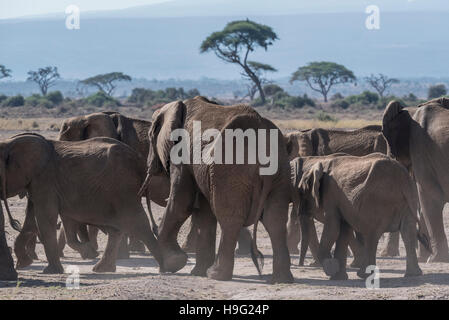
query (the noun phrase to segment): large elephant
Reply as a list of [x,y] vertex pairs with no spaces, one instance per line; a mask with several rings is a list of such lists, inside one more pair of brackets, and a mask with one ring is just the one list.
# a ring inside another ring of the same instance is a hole
[[[149,133],[150,147],[147,178],[142,190],[146,188],[146,183],[155,175],[170,175],[171,186],[170,194],[158,238],[163,258],[163,266],[165,270],[175,272],[185,266],[188,257],[177,244],[177,235],[181,226],[188,217],[198,195],[199,207],[198,215],[200,224],[196,252],[196,264],[191,274],[219,280],[228,280],[232,278],[234,263],[234,251],[239,234],[243,227],[256,224],[253,233],[252,254],[253,260],[258,267],[257,258],[261,256],[256,247],[257,222],[261,219],[270,237],[273,249],[273,271],[272,282],[293,282],[293,277],[290,271],[290,258],[286,242],[286,224],[291,193],[289,163],[284,138],[279,129],[270,121],[262,117],[250,107],[245,105],[227,106],[215,105],[198,97],[184,101],[178,101],[165,105],[153,118],[152,126]],[[227,132],[235,130],[247,133],[255,132],[253,141],[245,139],[244,148],[239,150],[240,154],[233,154],[233,137],[226,137]],[[276,161],[278,169],[271,172],[263,172],[274,168],[266,168],[259,158],[250,163],[249,158],[256,154],[256,150]],[[220,224],[222,233],[217,256],[215,256],[216,221]],[[180,149],[187,160],[172,159],[174,155],[179,155]],[[176,144],[173,140],[173,133],[182,135]],[[236,159],[244,154],[243,161],[236,163]],[[209,142],[197,140],[202,137]]]
[[420,105],[415,109],[403,108],[398,101],[390,102],[384,113],[382,131],[388,143],[390,154],[412,171],[417,185],[420,205],[431,239],[433,252],[429,258],[430,262],[449,262],[449,253],[447,239],[445,234],[442,213],[445,203],[449,201],[449,175],[447,174],[449,166],[449,98],[440,98],[432,100]]
[[[377,152],[387,154],[387,145],[381,131],[382,126],[373,125],[350,131],[336,130],[331,130],[319,128],[290,132],[285,135],[289,160],[292,160],[297,157],[320,156],[324,156],[339,153],[343,153],[355,156],[362,156]],[[298,217],[291,212],[288,223],[288,245],[291,253],[298,253],[298,246],[300,239],[300,227]],[[396,234],[391,237],[385,250],[383,255],[390,256],[394,256],[399,255],[399,234]]]
[[[346,271],[347,247],[354,230],[362,240],[364,257],[358,273],[359,277],[365,278],[371,273],[366,270],[369,265],[376,265],[376,256],[378,241],[384,232],[400,231],[406,248],[407,259],[405,276],[416,276],[422,274],[416,255],[416,248],[418,239],[430,250],[430,244],[425,234],[417,230],[416,226],[419,220],[416,216],[418,212],[418,202],[416,188],[407,170],[398,162],[380,153],[375,153],[364,157],[344,156],[333,158],[316,163],[308,172],[304,174],[298,188],[299,200],[296,212],[300,215],[313,215],[317,212],[324,211],[324,226],[318,251],[318,258],[326,274],[334,280],[344,280],[348,279]],[[333,258],[330,252],[332,247],[336,243]],[[303,221],[312,221],[312,219],[307,219]]]
[[[41,242],[43,243],[49,265],[44,269],[44,273],[64,273],[57,246],[56,231],[58,214],[67,228],[77,228],[73,230],[67,230],[67,236],[76,234],[79,224],[95,225],[108,234],[108,242],[103,256],[95,266],[93,270],[97,272],[115,272],[115,262],[117,255],[119,242],[124,234],[129,234],[144,242],[158,262],[162,262],[157,241],[151,231],[150,224],[138,194],[139,188],[145,175],[145,169],[137,153],[125,144],[111,138],[96,138],[79,142],[53,141],[36,134],[19,134],[0,143],[0,153],[3,157],[0,161],[0,176],[2,183],[1,189],[6,198],[26,193],[31,204],[29,208],[34,216]],[[81,251],[90,244],[67,238],[68,242],[77,245],[77,250]],[[26,252],[16,252],[17,258],[22,259]],[[24,225],[24,233],[28,232]]]

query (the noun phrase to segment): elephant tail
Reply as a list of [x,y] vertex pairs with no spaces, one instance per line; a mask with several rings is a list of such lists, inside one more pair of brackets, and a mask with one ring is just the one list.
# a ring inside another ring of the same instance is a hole
[[6,187],[7,189],[6,176],[5,161],[1,161],[1,170],[0,175],[2,192],[1,196],[3,200],[8,216],[11,227],[15,230],[19,232],[21,231],[21,225],[19,221],[13,218],[13,217],[10,211],[7,199],[7,192]]
[[[255,265],[258,272],[261,277],[262,271],[264,264],[264,257],[262,253],[258,250],[257,245],[257,231],[258,223],[262,216],[263,212],[264,205],[271,187],[272,182],[270,178],[266,177],[263,179],[263,183],[262,192],[260,193],[259,202],[257,206],[256,218],[254,226],[251,247],[251,256],[252,260]],[[256,196],[259,190],[254,190]]]
[[146,201],[148,209],[151,222],[152,226],[152,230],[155,237],[158,238],[158,226],[154,218],[153,213],[151,209],[151,205],[150,196],[147,192],[146,199]]

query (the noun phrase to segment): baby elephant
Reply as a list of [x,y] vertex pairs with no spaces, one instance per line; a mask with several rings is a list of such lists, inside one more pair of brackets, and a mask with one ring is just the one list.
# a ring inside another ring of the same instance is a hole
[[[348,156],[343,156],[332,158],[323,157],[323,161],[316,163],[308,172],[304,174],[299,185],[299,214],[305,214],[324,209],[325,214],[323,231],[318,251],[318,258],[326,274],[333,280],[344,280],[348,279],[346,271],[347,249],[349,241],[354,231],[362,241],[362,261],[360,269],[357,273],[360,278],[367,278],[366,268],[371,265],[376,265],[376,253],[379,240],[383,233],[388,232],[400,231],[406,250],[406,271],[405,276],[417,276],[422,274],[416,255],[417,238],[421,241],[425,247],[431,249],[427,237],[415,227],[419,222],[416,216],[418,203],[417,191],[406,169],[398,162],[380,153],[375,153],[364,157]],[[331,256],[331,248],[336,243],[334,257]]]
[[[1,190],[4,199],[20,194],[27,194],[31,204],[30,213],[34,215],[41,241],[44,247],[49,265],[44,269],[44,273],[64,273],[60,260],[56,237],[57,218],[59,214],[65,226],[76,228],[82,223],[99,227],[108,234],[107,245],[103,256],[93,269],[96,272],[115,272],[118,246],[123,234],[129,234],[144,242],[158,262],[162,263],[158,244],[153,234],[138,192],[145,176],[145,168],[134,150],[125,144],[110,138],[98,138],[77,142],[56,141],[48,140],[38,134],[19,134],[0,143],[0,168]],[[78,241],[76,237],[68,240],[70,244],[76,246],[81,251],[88,243]],[[75,230],[66,230],[68,234],[76,234]],[[23,233],[28,231],[25,223]],[[20,252],[15,252],[20,260]]]

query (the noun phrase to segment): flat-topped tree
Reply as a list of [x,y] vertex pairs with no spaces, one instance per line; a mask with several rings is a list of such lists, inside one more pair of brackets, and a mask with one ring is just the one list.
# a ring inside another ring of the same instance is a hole
[[87,86],[93,86],[97,88],[102,92],[110,96],[111,96],[116,87],[116,82],[123,81],[131,81],[131,77],[121,72],[113,72],[105,74],[101,74],[79,81],[83,84]]
[[247,19],[229,22],[222,31],[214,32],[201,43],[200,52],[203,53],[211,51],[215,53],[217,57],[226,62],[239,65],[243,70],[244,76],[251,80],[258,89],[262,102],[265,103],[265,96],[263,89],[260,72],[265,71],[275,71],[274,68],[268,65],[252,61],[248,61],[249,54],[259,47],[267,50],[278,37],[271,27],[254,22]]
[[48,88],[49,88],[55,84],[56,80],[60,78],[57,67],[48,66],[48,67],[43,68],[39,68],[38,71],[29,71],[28,74],[29,75],[27,79],[29,81],[33,81],[37,83],[40,89],[43,96],[47,95]]
[[11,70],[6,68],[4,65],[0,65],[0,79],[6,78],[7,77],[11,77]]
[[311,89],[322,94],[326,103],[328,101],[327,97],[330,90],[335,84],[351,83],[356,81],[356,78],[352,72],[342,65],[331,62],[311,62],[306,66],[298,68],[298,70],[291,75],[290,83],[297,81],[305,81]]
[[381,73],[376,76],[376,75],[372,74],[368,77],[365,77],[365,81],[376,90],[381,98],[383,98],[384,94],[391,86],[391,85],[401,82],[397,79],[393,78],[391,78]]

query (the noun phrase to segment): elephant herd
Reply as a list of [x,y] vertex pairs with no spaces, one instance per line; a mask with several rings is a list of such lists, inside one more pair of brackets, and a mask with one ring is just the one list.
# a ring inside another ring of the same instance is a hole
[[[98,257],[97,230],[107,233],[107,245],[101,258],[93,268],[93,272],[115,272],[117,258],[127,258],[130,251],[150,251],[162,272],[177,272],[187,264],[187,251],[195,251],[196,263],[190,274],[218,280],[230,280],[233,275],[236,244],[240,243],[238,253],[250,253],[259,274],[263,266],[263,255],[257,248],[257,226],[260,221],[269,235],[273,252],[272,283],[289,283],[294,281],[290,268],[290,254],[298,253],[301,266],[309,247],[315,261],[332,280],[347,280],[346,264],[349,246],[354,257],[351,266],[358,268],[357,276],[367,278],[367,266],[375,265],[378,241],[388,231],[388,243],[382,255],[398,255],[399,234],[404,242],[406,253],[406,276],[422,275],[418,261],[449,262],[449,251],[443,223],[443,207],[449,198],[449,98],[435,99],[413,108],[405,108],[394,100],[385,109],[382,126],[370,126],[352,131],[313,129],[282,134],[274,124],[247,105],[222,106],[203,97],[196,98],[168,103],[154,113],[151,122],[126,117],[116,112],[102,112],[63,120],[58,140],[51,140],[34,133],[19,134],[0,142],[0,192],[11,226],[19,232],[14,244],[17,270],[28,266],[37,258],[35,248],[37,237],[43,245],[48,263],[43,273],[64,273],[61,261],[66,244],[79,253],[84,260]],[[195,140],[196,123],[201,123],[201,134],[213,130],[223,134],[228,130],[276,132],[274,141],[271,135],[255,135],[256,151],[263,150],[277,159],[275,173],[262,175],[267,163],[258,158],[252,163],[249,151],[243,163],[229,164],[215,161],[177,162],[173,150],[179,149],[181,139],[173,138],[173,132],[184,129],[189,157],[195,157],[194,151],[209,152],[211,143],[224,159],[235,158],[236,154],[226,148],[228,137],[198,144]],[[5,238],[3,209],[0,205],[0,280],[15,280],[18,276]],[[27,200],[25,220],[22,227],[11,215],[7,199],[16,195]],[[189,236],[181,249],[177,240],[180,227],[192,216]],[[153,218],[150,201],[166,208],[160,226]],[[321,238],[317,236],[314,220],[324,223]],[[221,239],[216,253],[217,221],[221,230]],[[147,215],[142,202],[142,197],[146,197]],[[252,237],[247,227],[254,225]],[[59,219],[62,226],[58,234]]]

